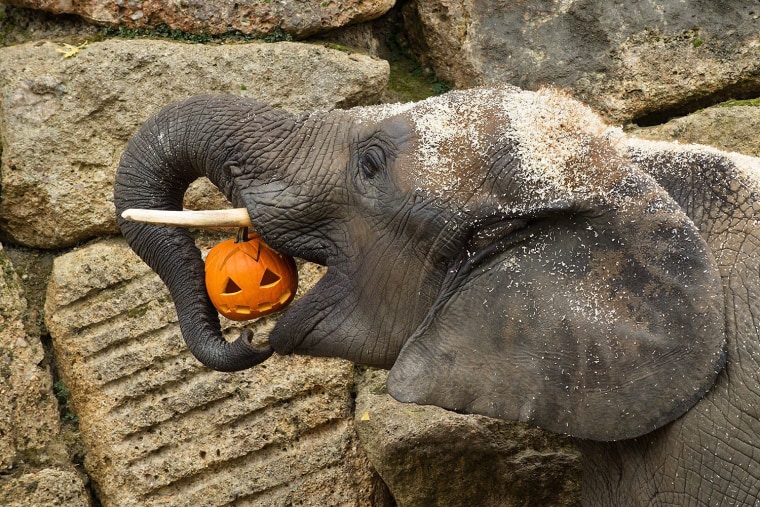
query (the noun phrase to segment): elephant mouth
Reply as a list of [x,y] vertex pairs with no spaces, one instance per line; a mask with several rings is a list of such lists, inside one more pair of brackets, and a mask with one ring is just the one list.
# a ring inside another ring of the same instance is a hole
[[[347,298],[349,292],[343,271],[336,266],[329,266],[324,252],[301,249],[293,250],[274,241],[272,245],[279,253],[292,257],[296,257],[308,263],[327,268],[323,275],[308,275],[311,281],[303,280],[303,272],[296,275],[300,278],[298,291],[302,293],[290,303],[274,314],[277,320],[268,337],[268,346],[280,355],[299,353],[310,354],[311,348],[310,343],[318,342],[336,330],[324,331]],[[315,283],[313,278],[318,278]]]

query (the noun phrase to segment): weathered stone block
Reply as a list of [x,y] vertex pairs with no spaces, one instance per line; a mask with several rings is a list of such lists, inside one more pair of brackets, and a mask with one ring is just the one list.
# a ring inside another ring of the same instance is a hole
[[0,201],[0,227],[19,244],[50,249],[70,245],[88,238],[117,231],[112,200],[113,180],[118,161],[130,137],[151,114],[173,101],[202,93],[231,93],[261,99],[271,105],[293,111],[336,108],[377,102],[386,86],[389,69],[386,61],[307,44],[290,43],[264,44],[197,45],[149,40],[130,41],[114,39],[88,45],[69,58],[59,51],[66,48],[50,42],[31,43],[0,49],[0,133],[3,191]]
[[134,28],[151,28],[161,25],[195,34],[222,34],[235,31],[245,34],[262,35],[271,34],[278,28],[295,37],[301,38],[338,28],[348,24],[361,22],[381,16],[394,5],[394,0],[345,0],[315,1],[283,0],[276,1],[244,0],[185,0],[170,2],[157,0],[123,1],[90,0],[73,2],[69,0],[11,0],[6,2],[10,5],[43,10],[57,14],[76,14],[100,25],[123,26]]
[[30,473],[4,481],[0,487],[0,505],[7,507],[90,507],[91,503],[82,479],[76,472],[47,468],[36,472]]
[[44,363],[44,351],[38,336],[29,336],[24,328],[23,316],[27,309],[26,302],[22,295],[19,281],[11,263],[0,245],[0,468],[7,470],[21,464],[36,465],[50,460],[50,452],[55,450],[55,439],[59,433],[58,405],[53,392],[52,377],[48,367]]
[[538,506],[575,506],[580,504],[580,455],[567,438],[522,424],[473,415],[458,414],[436,407],[399,403],[389,396],[385,388],[387,371],[368,370],[359,384],[356,405],[356,427],[370,460],[391,490],[400,507],[420,507],[470,505],[483,507]]
[[[85,463],[105,506],[196,505],[331,505],[383,505],[385,487],[373,472],[354,433],[352,411],[353,366],[346,361],[293,356],[273,358],[251,370],[231,374],[209,371],[190,355],[181,337],[173,304],[161,280],[120,240],[108,240],[76,250],[55,259],[46,305],[46,321],[54,342],[61,374],[69,386],[88,454]],[[301,266],[301,285],[309,287],[321,274],[314,266]],[[257,321],[253,327],[257,339],[264,339],[274,322],[272,317]],[[225,333],[238,335],[240,325],[225,320]]]
[[760,157],[760,138],[757,134],[760,130],[760,106],[738,101],[705,109],[690,115],[674,119],[664,124],[648,127],[627,129],[631,135],[642,138],[656,140],[674,141],[691,144],[704,144],[724,150],[737,152],[756,157]]

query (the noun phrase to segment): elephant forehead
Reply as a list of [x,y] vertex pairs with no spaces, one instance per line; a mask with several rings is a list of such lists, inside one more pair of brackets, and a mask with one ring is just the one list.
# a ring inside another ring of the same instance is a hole
[[586,106],[555,90],[525,91],[512,87],[498,87],[453,92],[416,103],[379,107],[364,111],[365,117],[375,121],[399,115],[408,120],[414,132],[414,148],[403,155],[407,157],[404,175],[409,186],[419,192],[449,200],[467,200],[482,186],[489,170],[500,170],[495,160],[504,159],[505,151],[510,151],[508,159],[517,161],[519,170],[510,174],[511,186],[520,185],[523,195],[517,195],[517,201],[572,199],[580,192],[603,193],[608,190],[609,178],[600,178],[599,171],[607,164],[620,172],[619,157],[600,156],[600,146],[605,153],[612,129]]
[[513,141],[513,149],[520,161],[521,169],[518,175],[526,189],[554,194],[553,199],[569,199],[578,194],[594,194],[608,190],[612,180],[616,180],[623,165],[619,157],[614,156],[608,141],[608,131],[613,130],[586,106],[554,90],[543,90],[536,92],[521,92],[513,94],[501,101],[498,111],[506,119],[499,134],[501,139]]

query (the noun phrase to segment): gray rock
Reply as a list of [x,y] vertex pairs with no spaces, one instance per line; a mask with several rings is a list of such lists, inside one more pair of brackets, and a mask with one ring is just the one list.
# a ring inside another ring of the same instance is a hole
[[36,472],[25,474],[17,478],[13,478],[6,481],[0,486],[0,504],[7,507],[91,507],[91,502],[81,477],[76,472],[47,468]]
[[385,388],[387,371],[368,370],[359,384],[356,405],[356,428],[369,458],[392,492],[399,507],[475,505],[484,507],[533,506],[574,506],[580,503],[580,457],[567,438],[524,425],[480,416],[458,414],[435,407],[398,403],[388,395]]
[[755,49],[760,42],[757,3],[753,1],[713,2],[686,0],[659,2],[629,2],[582,0],[567,2],[498,2],[487,0],[435,0],[412,2],[406,12],[409,27],[419,47],[420,57],[435,70],[438,76],[460,88],[506,82],[528,89],[552,84],[567,89],[615,122],[622,123],[654,113],[660,114],[760,90],[760,55]]
[[[46,322],[52,336],[61,375],[67,383],[88,453],[84,462],[104,506],[225,505],[235,502],[254,505],[355,506],[387,505],[387,493],[380,479],[374,474],[354,432],[352,410],[353,365],[345,361],[294,356],[276,357],[253,369],[232,374],[211,371],[192,358],[180,336],[176,314],[167,291],[156,275],[120,240],[107,240],[64,254],[55,260],[46,303]],[[301,289],[310,287],[323,274],[314,265],[300,266]],[[252,326],[258,340],[265,340],[275,318],[260,319]],[[228,337],[239,333],[240,324],[226,321],[222,324]]]
[[345,107],[378,102],[388,80],[388,65],[385,61],[308,44],[290,43],[266,44],[195,45],[151,40],[113,40],[72,48],[49,42],[30,43],[0,49],[0,132],[3,190],[0,205],[0,226],[15,242],[32,247],[55,248],[71,245],[88,238],[117,231],[112,200],[112,184],[118,160],[129,138],[150,115],[174,100],[201,93],[231,93],[258,98],[278,107],[294,111]]
[[43,10],[56,14],[77,14],[97,24],[111,26],[119,25],[132,28],[155,27],[162,24],[185,32],[197,34],[222,34],[235,31],[259,36],[273,33],[278,28],[293,36],[300,38],[381,16],[393,6],[395,0],[339,0],[321,1],[283,0],[276,1],[244,0],[187,0],[168,2],[159,0],[123,1],[88,0],[73,2],[69,0],[5,0],[8,5]]
[[709,145],[723,150],[739,152],[751,156],[760,157],[760,105],[745,105],[741,102],[737,102],[709,108],[690,115],[674,119],[664,124],[650,127],[638,128],[634,126],[626,128],[627,132],[634,136],[647,139]]

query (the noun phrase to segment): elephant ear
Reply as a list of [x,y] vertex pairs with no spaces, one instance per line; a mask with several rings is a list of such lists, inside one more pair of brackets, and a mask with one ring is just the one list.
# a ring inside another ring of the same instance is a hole
[[721,279],[714,260],[695,225],[660,187],[646,176],[633,185],[630,181],[607,196],[605,204],[591,213],[577,212],[578,206],[557,206],[531,222],[522,242],[510,246],[442,289],[441,295],[423,324],[405,343],[389,375],[388,392],[398,400],[440,406],[452,410],[526,422],[553,431],[587,439],[606,441],[631,438],[645,434],[681,416],[710,389],[725,362],[724,304]]

